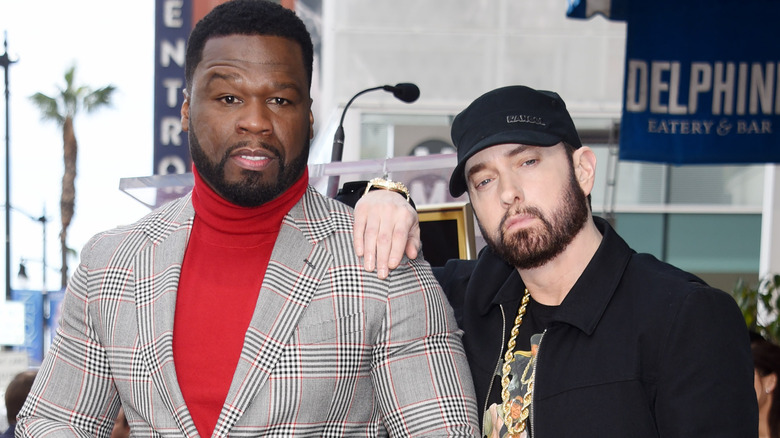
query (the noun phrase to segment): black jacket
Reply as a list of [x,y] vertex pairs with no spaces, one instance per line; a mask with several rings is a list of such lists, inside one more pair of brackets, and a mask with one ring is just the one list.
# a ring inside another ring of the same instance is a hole
[[[748,438],[757,436],[757,404],[753,384],[753,367],[746,325],[735,302],[728,294],[710,287],[696,277],[658,260],[651,255],[634,253],[604,220],[594,217],[604,239],[594,257],[558,309],[544,336],[538,357],[531,426],[534,438],[595,437],[711,437]],[[473,376],[480,409],[484,411],[487,397],[494,399],[493,376],[503,351],[524,287],[519,273],[486,248],[476,261],[451,261],[435,272],[454,308],[458,322],[465,333],[464,344]]]

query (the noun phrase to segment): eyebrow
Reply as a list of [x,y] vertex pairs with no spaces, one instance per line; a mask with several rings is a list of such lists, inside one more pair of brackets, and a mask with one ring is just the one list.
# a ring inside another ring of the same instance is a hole
[[522,144],[518,144],[517,147],[505,153],[505,157],[510,158],[520,154],[532,147],[538,147],[540,146],[535,146]]
[[[530,148],[535,146],[520,144],[516,147],[510,150],[504,154],[504,158],[511,158],[520,154],[524,152]],[[473,174],[482,170],[488,166],[484,163],[479,163],[470,168],[466,175],[467,181]]]
[[[227,82],[232,82],[239,81],[242,77],[239,75],[234,73],[230,73],[213,72],[209,76],[206,82],[206,86],[210,86],[214,82],[218,80],[223,80]],[[291,82],[273,82],[272,85],[275,90],[279,90],[292,89],[295,91],[300,93],[300,88],[297,83]]]
[[206,82],[206,86],[210,86],[214,82],[218,80],[231,81],[235,81],[239,79],[239,75],[231,73],[212,72],[208,77]]
[[472,176],[474,174],[480,171],[486,167],[485,163],[480,163],[475,165],[470,168],[466,175],[466,179],[468,181]]
[[291,82],[273,82],[272,84],[275,89],[279,90],[292,89],[295,91],[300,92],[300,88],[297,83]]

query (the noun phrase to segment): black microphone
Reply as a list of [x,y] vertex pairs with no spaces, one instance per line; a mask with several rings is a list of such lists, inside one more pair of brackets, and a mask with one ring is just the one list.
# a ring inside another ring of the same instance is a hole
[[[342,113],[338,127],[334,136],[331,162],[340,162],[343,154],[344,132],[343,123],[347,110],[354,100],[359,96],[370,91],[381,90],[393,93],[394,97],[406,103],[411,103],[415,101],[419,98],[420,92],[418,86],[412,83],[399,83],[394,86],[386,85],[363,90],[354,95],[347,103]],[[334,199],[338,192],[339,175],[331,175],[329,179],[327,195]]]
[[411,83],[400,83],[394,86],[386,85],[382,87],[384,91],[392,92],[395,97],[402,101],[407,103],[411,103],[415,101],[419,98],[420,92],[419,88],[415,84]]

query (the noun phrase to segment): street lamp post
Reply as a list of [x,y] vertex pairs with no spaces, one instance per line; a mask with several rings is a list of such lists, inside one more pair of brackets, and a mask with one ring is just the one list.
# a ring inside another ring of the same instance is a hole
[[46,213],[45,204],[43,208],[43,213],[39,218],[21,209],[11,206],[11,209],[25,216],[29,219],[35,222],[39,222],[42,226],[42,243],[43,247],[41,263],[43,268],[42,273],[42,285],[41,289],[44,296],[47,294],[47,279],[46,272],[48,267],[46,254],[47,242],[47,237],[46,228],[48,220]]
[[7,31],[4,35],[4,52],[0,57],[0,64],[4,68],[5,120],[5,287],[6,299],[11,299],[10,272],[10,174],[10,135],[9,100],[10,102],[9,81],[9,65],[17,61],[11,61],[8,52]]
[[36,220],[41,223],[43,232],[42,237],[43,250],[42,255],[42,265],[43,269],[42,278],[42,292],[45,296],[47,292],[46,279],[47,260],[46,259],[46,226],[47,220],[45,206],[42,215],[38,218]]

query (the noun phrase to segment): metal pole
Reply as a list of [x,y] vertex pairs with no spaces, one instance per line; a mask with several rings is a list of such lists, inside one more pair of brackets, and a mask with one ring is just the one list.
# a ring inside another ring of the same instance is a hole
[[10,130],[9,103],[10,99],[9,84],[9,65],[17,61],[11,61],[8,54],[8,46],[7,31],[4,34],[4,52],[0,57],[0,64],[4,69],[5,101],[5,286],[6,300],[11,298],[11,284],[10,280],[11,276],[10,261],[10,249],[11,245],[10,238],[10,141]]
[[46,211],[45,207],[44,205],[43,212],[41,217],[37,219],[42,225],[43,232],[42,235],[43,244],[42,263],[43,267],[42,282],[42,291],[44,295],[47,293],[46,278],[47,263],[46,254],[46,222],[47,224]]
[[46,260],[46,224],[47,222],[45,205],[44,205],[42,215],[37,220],[42,224],[42,239],[43,243],[42,262],[42,284],[41,289],[43,304],[43,329],[44,337],[43,348],[44,355],[50,345],[50,340],[54,336],[45,336],[50,330],[49,324],[47,322],[51,317],[51,306],[47,291],[46,280],[47,261]]

